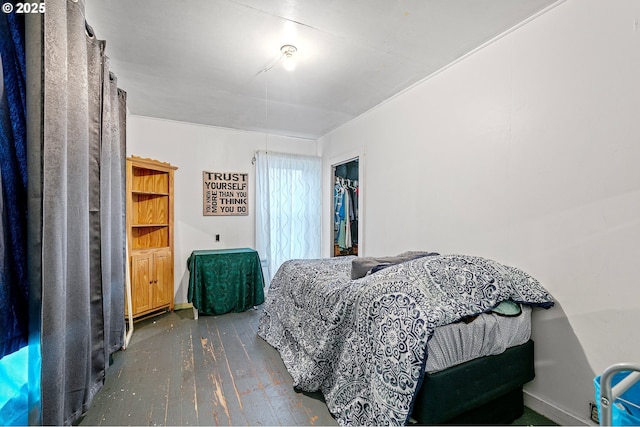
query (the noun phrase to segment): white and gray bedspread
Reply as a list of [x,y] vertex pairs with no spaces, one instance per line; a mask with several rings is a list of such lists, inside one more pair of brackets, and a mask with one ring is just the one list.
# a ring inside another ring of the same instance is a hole
[[341,425],[405,425],[412,409],[414,396],[424,374],[428,342],[436,327],[453,323],[464,317],[486,312],[502,301],[509,299],[523,304],[548,308],[553,305],[552,297],[535,279],[521,270],[479,257],[460,255],[440,255],[421,258],[395,265],[357,280],[350,279],[352,257],[287,261],[280,267],[273,279],[265,302],[258,332],[261,337],[278,350],[296,388],[301,391],[322,391],[330,411]]

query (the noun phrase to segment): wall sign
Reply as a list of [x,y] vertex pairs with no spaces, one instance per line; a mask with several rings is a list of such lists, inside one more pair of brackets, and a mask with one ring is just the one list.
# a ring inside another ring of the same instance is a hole
[[233,173],[211,172],[203,171],[203,216],[223,216],[228,215],[237,216],[248,215],[248,173]]

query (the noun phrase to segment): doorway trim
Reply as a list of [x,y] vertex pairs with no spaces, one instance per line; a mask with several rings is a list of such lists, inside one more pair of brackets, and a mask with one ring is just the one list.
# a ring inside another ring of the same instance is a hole
[[329,220],[328,239],[327,245],[324,249],[326,256],[333,257],[333,242],[334,238],[333,215],[333,207],[334,173],[335,167],[354,160],[358,160],[358,185],[359,189],[358,194],[358,256],[365,256],[365,195],[366,190],[365,185],[365,154],[364,149],[348,152],[330,159],[327,172],[328,178],[328,199],[330,203],[328,203]]

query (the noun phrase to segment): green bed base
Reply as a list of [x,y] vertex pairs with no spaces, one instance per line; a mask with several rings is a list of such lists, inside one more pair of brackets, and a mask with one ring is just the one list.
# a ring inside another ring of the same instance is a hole
[[522,386],[534,378],[534,343],[531,339],[527,343],[510,348],[498,355],[482,357],[433,374],[426,374],[415,400],[411,418],[424,425],[443,424],[471,424],[475,425],[486,424],[508,424],[522,415],[524,410],[522,392]]

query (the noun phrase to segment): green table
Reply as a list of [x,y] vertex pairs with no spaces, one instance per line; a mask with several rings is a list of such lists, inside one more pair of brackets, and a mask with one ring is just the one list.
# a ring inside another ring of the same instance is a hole
[[264,302],[264,280],[259,256],[256,250],[246,248],[237,249],[207,250],[194,250],[187,261],[188,268],[190,272],[188,295],[188,300],[198,312],[207,315],[214,315],[232,312],[241,312]]

